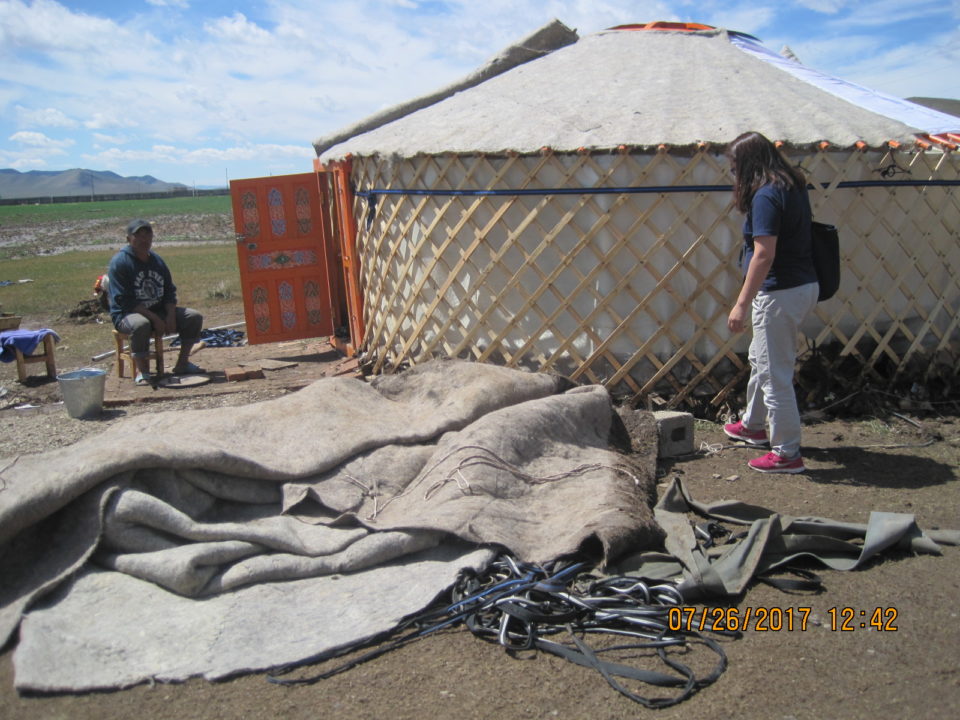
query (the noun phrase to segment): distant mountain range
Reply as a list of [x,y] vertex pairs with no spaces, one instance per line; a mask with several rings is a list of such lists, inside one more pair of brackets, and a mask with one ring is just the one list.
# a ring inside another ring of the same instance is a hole
[[12,169],[0,169],[0,199],[9,199],[43,197],[88,196],[164,192],[186,188],[184,184],[163,182],[151,176],[129,177],[122,177],[113,172],[76,169],[61,171],[34,171],[22,172]]

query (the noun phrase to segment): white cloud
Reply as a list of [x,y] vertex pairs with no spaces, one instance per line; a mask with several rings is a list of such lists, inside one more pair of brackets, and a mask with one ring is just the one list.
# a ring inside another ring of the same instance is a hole
[[926,96],[931,97],[960,98],[960,78],[956,71],[960,64],[960,30],[955,30],[941,36],[916,43],[909,43],[880,50],[867,56],[853,57],[843,70],[845,79],[902,97]]
[[49,108],[34,109],[18,105],[14,108],[16,113],[19,126],[59,127],[64,128],[75,128],[80,124],[74,119],[69,117],[59,109],[55,108]]
[[662,18],[670,12],[666,3],[619,0],[555,0],[532,4],[498,0],[481,3],[453,0],[444,4],[366,0],[348,3],[298,0],[268,3],[256,22],[241,12],[205,21],[191,32],[182,27],[168,38],[142,31],[144,20],[115,22],[71,12],[47,0],[40,0],[32,7],[14,0],[27,28],[53,17],[73,40],[49,49],[50,38],[29,36],[34,52],[43,52],[54,67],[44,67],[15,56],[18,65],[0,71],[0,79],[21,77],[40,93],[58,94],[61,112],[80,121],[89,131],[137,127],[141,137],[185,142],[199,136],[309,142],[319,135],[357,120],[377,110],[440,87],[472,70],[496,51],[555,17],[588,31],[628,21]]
[[211,147],[191,149],[169,145],[157,144],[146,150],[112,148],[99,153],[83,155],[88,159],[110,165],[135,161],[150,161],[167,163],[196,164],[218,163],[257,160],[275,160],[279,158],[301,158],[310,160],[313,155],[312,147],[308,145],[301,146],[270,144],[258,144],[220,148]]
[[843,3],[850,9],[839,17],[829,19],[829,27],[835,29],[865,29],[883,26],[893,26],[911,21],[920,20],[927,22],[938,16],[945,17],[951,16],[955,18],[960,14],[960,2],[953,0],[946,2],[942,0],[912,0],[908,2],[901,0],[872,0],[868,3]]
[[47,159],[57,157],[64,157],[68,154],[66,149],[74,145],[74,141],[70,139],[64,140],[56,140],[48,137],[42,133],[29,131],[18,131],[7,139],[19,145],[18,149],[0,151],[0,160],[3,166],[18,169],[40,169],[48,166]]
[[119,27],[112,21],[73,11],[51,0],[36,0],[29,6],[21,0],[5,0],[0,6],[0,47],[9,51],[20,49],[72,52],[96,51],[101,43],[113,36],[115,43]]
[[45,158],[41,156],[33,155],[9,153],[0,153],[0,162],[2,162],[3,166],[18,170],[38,170],[47,168],[48,164]]
[[762,30],[768,27],[775,17],[777,11],[774,7],[754,6],[748,7],[738,7],[721,10],[710,15],[707,24],[755,35],[760,35]]
[[75,144],[75,141],[71,139],[61,140],[56,140],[45,135],[43,133],[31,131],[19,131],[10,136],[8,139],[15,142],[32,147],[43,149],[49,151],[69,147]]
[[173,7],[171,8],[185,9],[189,8],[190,4],[189,0],[146,0],[147,4],[157,7],[164,8]]
[[242,45],[256,45],[260,46],[272,44],[273,35],[256,24],[248,20],[242,13],[236,12],[232,17],[223,17],[204,23],[204,30],[215,39]]
[[825,14],[835,14],[840,11],[843,7],[850,4],[849,0],[795,0],[797,5],[818,12]]
[[[661,20],[697,21],[758,34],[774,49],[788,43],[805,64],[887,92],[912,80],[920,95],[946,95],[960,64],[956,24],[943,23],[945,31],[934,47],[876,23],[909,20],[919,12],[939,19],[960,16],[960,0],[875,0],[793,0],[752,4],[747,0],[543,0],[537,2],[454,0],[238,0],[224,12],[220,3],[190,3],[185,0],[154,0],[128,5],[116,19],[108,19],[110,2],[96,15],[72,10],[51,0],[0,0],[0,134],[48,128],[74,129],[74,163],[108,164],[131,175],[157,163],[169,163],[174,181],[179,167],[242,163],[273,168],[285,164],[309,170],[310,142],[383,108],[444,86],[478,67],[494,53],[557,17],[582,35],[622,23]],[[782,28],[776,21],[809,10],[823,19],[815,28]],[[66,149],[47,143],[47,151]]]
[[101,133],[93,133],[93,137],[96,142],[100,144],[117,145],[122,145],[130,142],[131,140],[130,136],[116,135],[109,135]]
[[95,130],[109,128],[125,128],[135,127],[136,123],[133,120],[123,117],[123,113],[126,111],[126,107],[117,107],[109,112],[97,111],[91,113],[83,124],[87,129]]

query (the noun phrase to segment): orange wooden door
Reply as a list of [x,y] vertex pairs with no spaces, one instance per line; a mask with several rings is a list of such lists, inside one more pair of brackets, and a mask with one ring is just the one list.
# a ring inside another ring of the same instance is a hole
[[331,295],[330,264],[327,255],[328,215],[325,210],[326,183],[320,183],[317,173],[234,180],[230,185],[248,342],[253,344],[333,335],[337,320]]

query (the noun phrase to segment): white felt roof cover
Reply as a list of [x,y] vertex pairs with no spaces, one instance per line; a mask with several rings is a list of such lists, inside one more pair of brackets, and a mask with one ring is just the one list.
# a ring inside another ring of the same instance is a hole
[[[860,140],[875,148],[891,140],[912,144],[917,133],[945,131],[937,123],[948,116],[923,108],[935,116],[926,127],[914,126],[863,107],[811,83],[802,73],[793,73],[734,42],[744,36],[722,31],[607,30],[591,35],[386,124],[341,141],[342,135],[319,139],[313,144],[324,162],[347,156],[497,153],[508,152],[533,153],[546,146],[558,151],[613,149],[620,145],[645,147],[690,145],[701,142],[724,145],[746,130],[754,130],[792,145],[806,145],[826,141],[838,147],[851,147]],[[920,116],[905,115],[912,122]]]

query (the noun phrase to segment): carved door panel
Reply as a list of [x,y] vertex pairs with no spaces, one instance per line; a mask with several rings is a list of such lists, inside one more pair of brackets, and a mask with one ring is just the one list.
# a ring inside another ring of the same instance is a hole
[[333,335],[337,323],[331,290],[327,235],[329,218],[324,200],[327,182],[320,183],[318,173],[301,174],[230,181],[230,185],[248,342],[253,344]]

